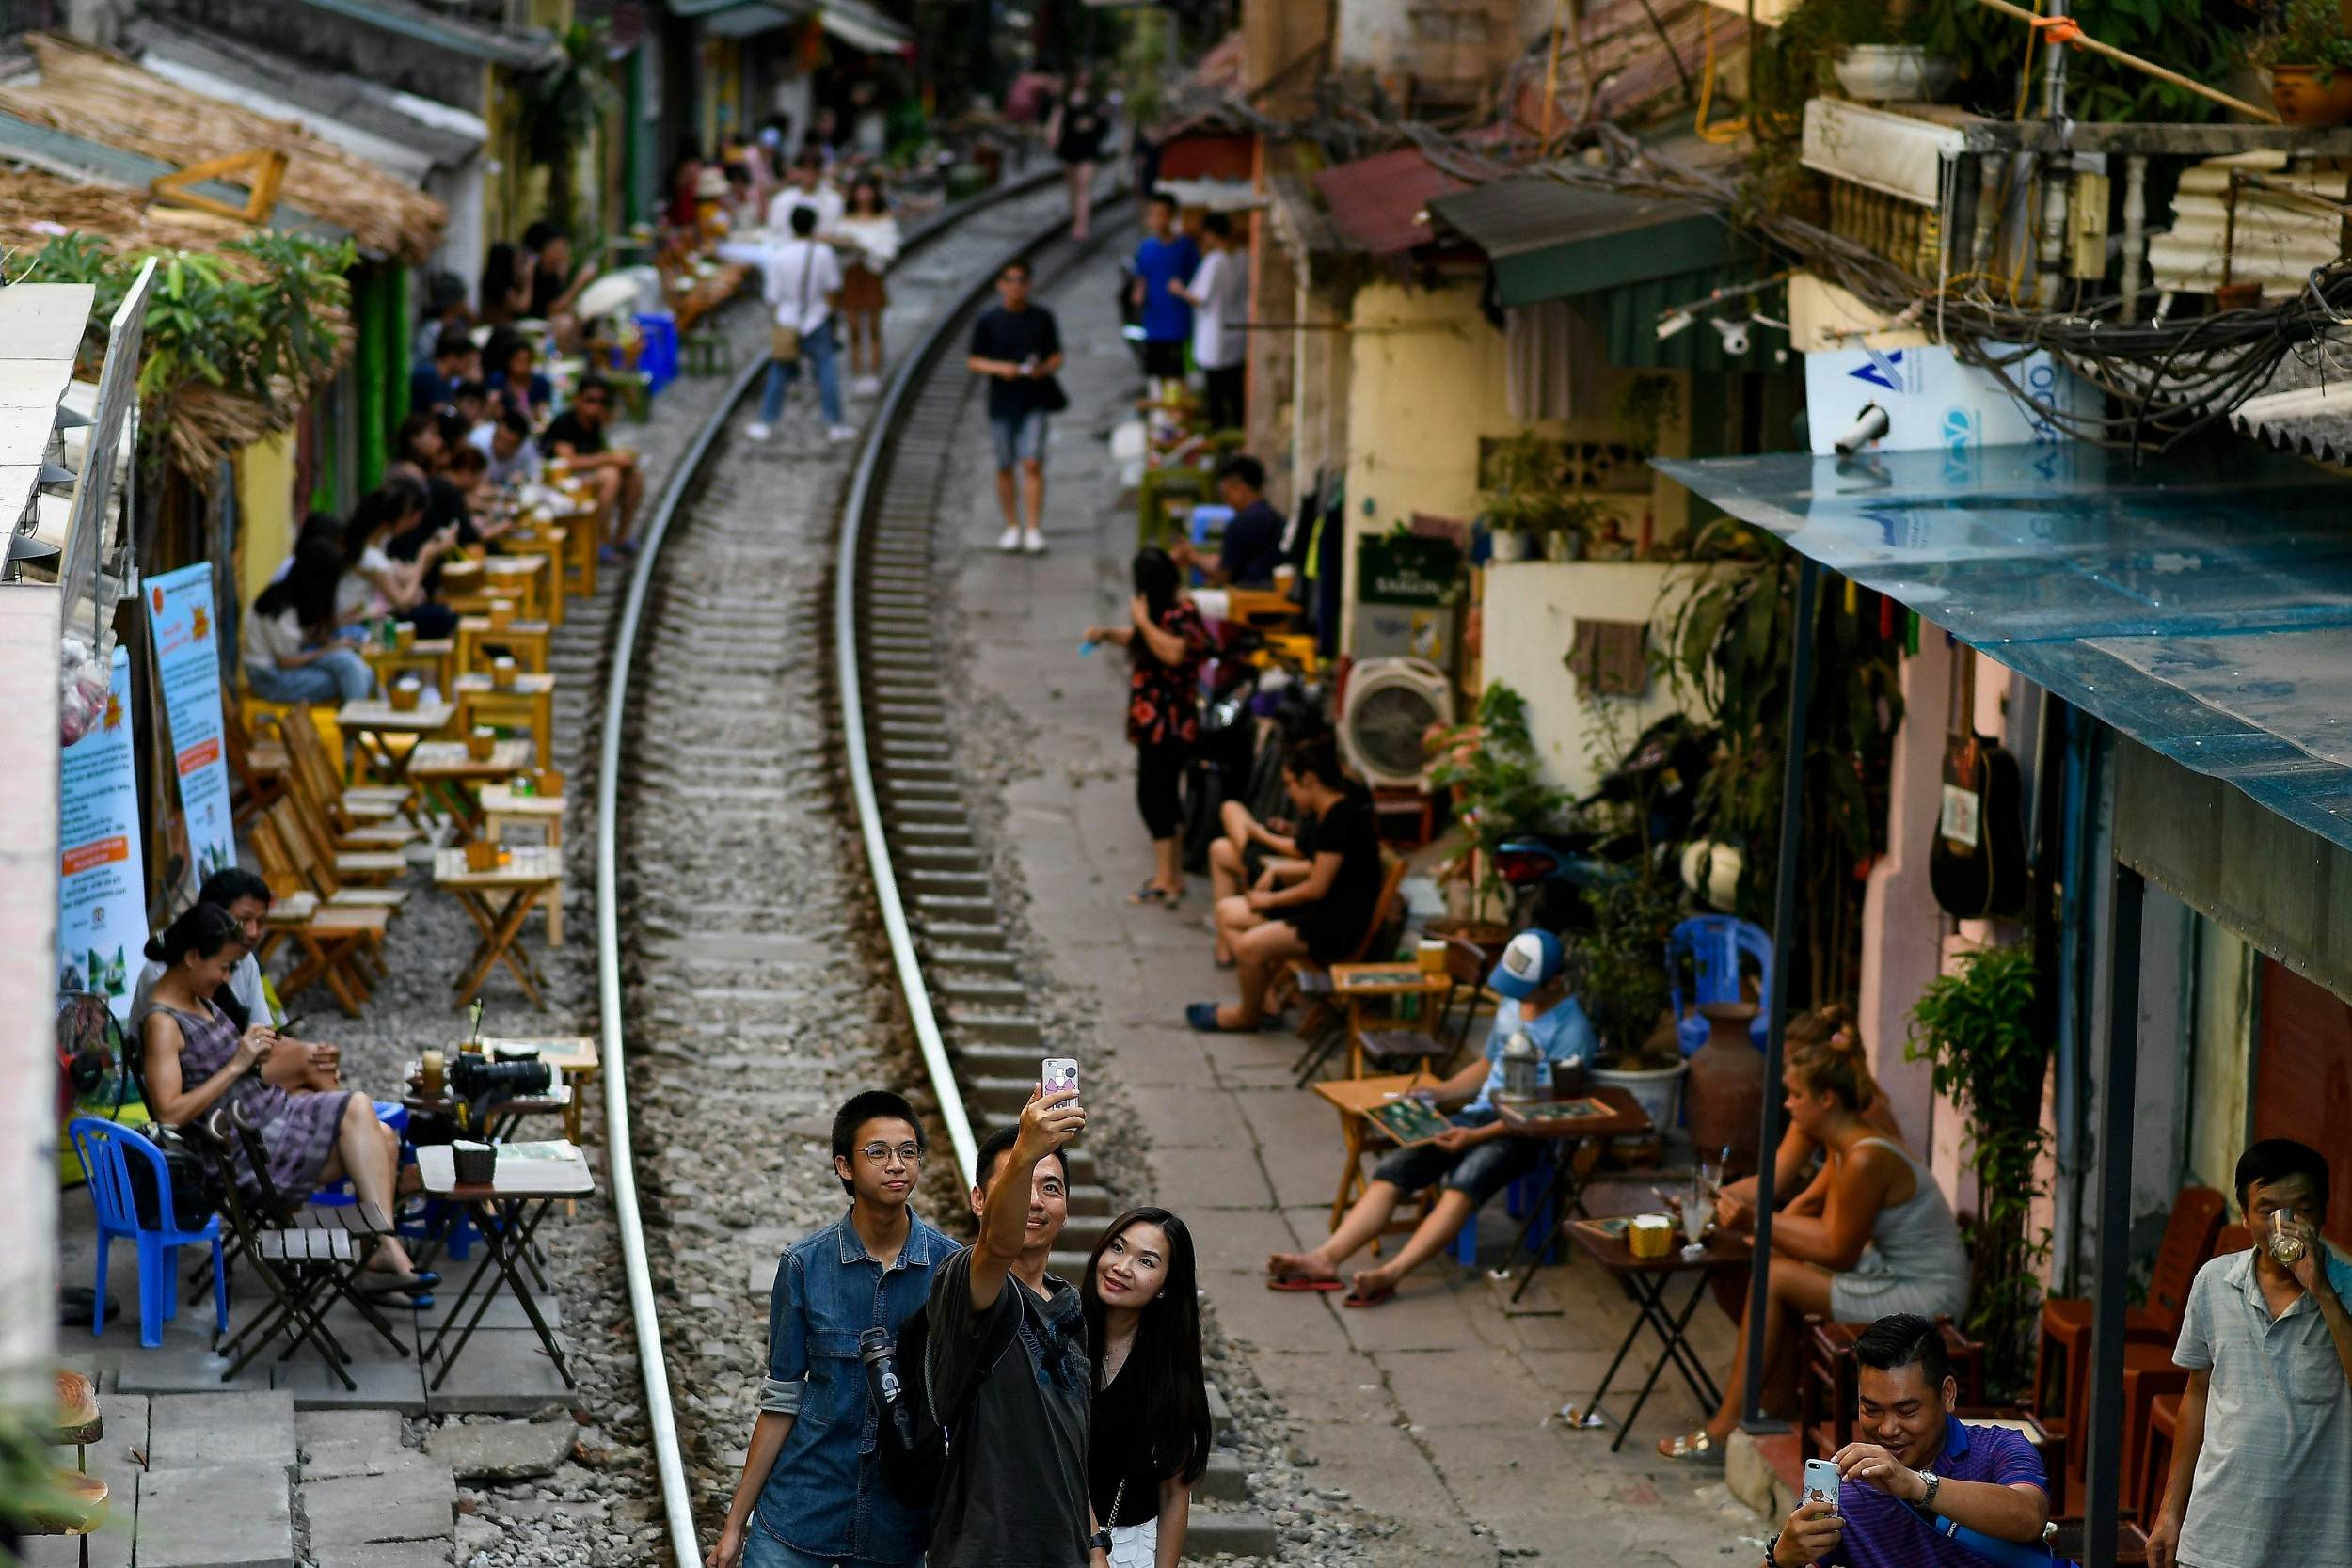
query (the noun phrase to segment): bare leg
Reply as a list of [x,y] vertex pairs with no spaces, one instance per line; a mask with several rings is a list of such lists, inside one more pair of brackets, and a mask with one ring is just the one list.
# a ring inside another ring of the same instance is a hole
[[1395,1184],[1375,1178],[1322,1244],[1304,1254],[1271,1254],[1267,1266],[1268,1275],[1275,1279],[1332,1279],[1338,1277],[1338,1267],[1381,1234],[1405,1196]]
[[[1775,1257],[1771,1260],[1763,1339],[1773,1367],[1787,1357],[1790,1327],[1805,1313],[1827,1313],[1830,1309],[1830,1275],[1824,1269],[1787,1258]],[[1722,1401],[1705,1430],[1720,1445],[1740,1422],[1740,1405],[1744,1394],[1748,1335],[1743,1322]],[[1768,1382],[1772,1367],[1767,1366]]]
[[1219,1007],[1217,1021],[1221,1029],[1233,1030],[1254,1028],[1263,1015],[1265,996],[1279,965],[1290,958],[1306,956],[1307,947],[1293,927],[1283,920],[1269,920],[1242,935],[1233,944],[1239,978],[1239,1001],[1233,1007]]
[[262,1068],[262,1077],[268,1083],[293,1093],[332,1091],[340,1087],[338,1075],[332,1069],[323,1069],[313,1064],[305,1046],[300,1051],[290,1049],[274,1052]]
[[1009,529],[1018,530],[1020,526],[1018,492],[1014,472],[1010,469],[999,469],[996,474],[996,489],[998,500]]
[[[372,1102],[364,1096],[355,1094],[347,1101],[337,1134],[337,1142],[321,1175],[324,1180],[335,1180],[348,1174],[358,1199],[389,1218],[394,1209],[398,1154],[397,1135],[376,1119]],[[368,1268],[396,1273],[412,1272],[413,1264],[397,1237],[382,1237]]]
[[1045,499],[1045,483],[1041,460],[1034,458],[1023,459],[1022,467],[1023,484],[1031,528],[1041,532]]
[[622,471],[615,535],[624,541],[632,534],[634,520],[642,501],[644,490],[643,470],[633,464]]
[[625,531],[619,521],[618,513],[623,477],[618,469],[607,467],[592,470],[591,475],[598,520],[606,543],[615,543]]
[[[1229,838],[1218,838],[1210,843],[1208,856],[1213,899],[1220,900],[1240,895],[1244,891],[1245,870],[1241,856]],[[1219,961],[1230,961],[1231,954],[1223,949],[1221,943],[1218,955]]]
[[1449,1187],[1440,1191],[1431,1213],[1418,1226],[1395,1257],[1387,1262],[1358,1272],[1352,1283],[1356,1294],[1366,1295],[1393,1290],[1406,1274],[1450,1246],[1476,1208],[1469,1195]]

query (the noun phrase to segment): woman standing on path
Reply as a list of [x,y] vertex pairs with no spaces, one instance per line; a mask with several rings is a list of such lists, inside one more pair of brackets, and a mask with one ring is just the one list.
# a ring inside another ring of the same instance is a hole
[[1131,666],[1127,736],[1137,753],[1137,803],[1154,849],[1154,873],[1131,896],[1131,902],[1180,906],[1184,888],[1177,830],[1181,822],[1180,784],[1188,751],[1199,736],[1199,668],[1209,648],[1208,631],[1196,608],[1179,594],[1179,574],[1171,557],[1164,550],[1147,547],[1134,557],[1130,626],[1088,627],[1085,643],[1109,641],[1127,648]]
[[1109,1535],[1106,1556],[1110,1568],[1175,1568],[1183,1557],[1192,1489],[1205,1472],[1213,1440],[1203,1376],[1194,1249],[1184,1222],[1165,1208],[1133,1208],[1113,1221],[1089,1263],[1082,1298],[1088,1335],[1097,1364],[1089,1461],[1089,1492],[1096,1522]]
[[839,245],[844,270],[838,309],[848,329],[847,350],[853,395],[869,396],[880,393],[882,364],[882,318],[889,303],[883,276],[897,258],[902,243],[899,229],[885,202],[877,179],[863,174],[850,186],[844,215],[834,225],[830,237]]
[[1072,242],[1084,243],[1089,237],[1093,180],[1108,130],[1108,119],[1101,104],[1095,100],[1085,72],[1074,73],[1067,95],[1055,106],[1044,134],[1055,157],[1063,165],[1069,188]]

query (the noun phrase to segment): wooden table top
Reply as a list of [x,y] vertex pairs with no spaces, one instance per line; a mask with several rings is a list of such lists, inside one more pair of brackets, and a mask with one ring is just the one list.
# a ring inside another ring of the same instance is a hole
[[510,686],[502,689],[496,686],[492,674],[478,672],[464,673],[455,677],[454,689],[469,695],[497,694],[501,691],[527,696],[548,695],[554,691],[557,677],[550,673],[533,673],[517,670]]
[[[1642,1136],[1654,1131],[1651,1119],[1629,1091],[1617,1086],[1594,1086],[1576,1099],[1597,1101],[1608,1107],[1610,1115],[1571,1119],[1526,1116],[1517,1102],[1499,1101],[1496,1106],[1500,1120],[1517,1135],[1536,1138],[1568,1138]],[[1539,1110],[1549,1101],[1539,1101],[1530,1109]]]
[[507,779],[532,767],[535,757],[533,742],[527,738],[501,739],[494,744],[490,759],[476,762],[468,752],[464,741],[421,741],[414,750],[409,769],[410,778],[424,780],[452,780]]
[[1747,1233],[1720,1231],[1707,1242],[1704,1253],[1696,1259],[1685,1259],[1678,1229],[1665,1256],[1654,1259],[1634,1258],[1622,1235],[1612,1235],[1598,1228],[1597,1221],[1573,1220],[1564,1227],[1565,1233],[1605,1268],[1616,1273],[1678,1273],[1749,1262],[1753,1252],[1752,1239]]
[[[485,1052],[495,1059],[500,1052],[536,1049],[538,1060],[559,1071],[567,1073],[597,1070],[600,1063],[597,1037],[593,1036],[570,1037],[485,1037],[481,1042]],[[465,1042],[453,1042],[449,1049],[453,1054],[457,1053]]]
[[404,711],[393,708],[387,699],[363,699],[347,702],[337,711],[337,722],[342,729],[428,734],[445,727],[456,715],[455,704],[445,700],[437,702],[420,701],[415,708]]
[[1333,992],[1342,995],[1407,995],[1427,994],[1445,990],[1453,982],[1443,972],[1433,975],[1422,971],[1415,961],[1331,965],[1329,969]]
[[[560,796],[516,794],[509,783],[485,786],[477,797],[485,814],[508,816],[560,816],[564,813],[566,801]],[[502,743],[528,747],[528,740]]]
[[1343,1112],[1359,1115],[1411,1089],[1434,1089],[1441,1080],[1425,1074],[1415,1074],[1372,1076],[1360,1079],[1318,1080],[1311,1086],[1315,1093]]
[[415,639],[405,648],[388,648],[372,640],[360,648],[364,657],[372,661],[439,658],[454,653],[454,639]]
[[[495,626],[489,615],[467,615],[460,618],[460,627],[480,637],[492,638],[502,635],[543,636],[550,633],[550,623],[543,619],[533,620],[513,619],[505,626]],[[443,645],[453,648],[453,642]]]
[[453,888],[486,890],[514,889],[549,885],[563,880],[564,871],[562,850],[543,846],[515,846],[507,848],[508,863],[490,870],[476,871],[469,869],[464,847],[438,850],[433,863],[436,884]]
[[[430,1195],[465,1200],[504,1197],[577,1197],[594,1194],[595,1180],[582,1152],[571,1147],[567,1157],[522,1158],[512,1148],[501,1147],[492,1182],[461,1186],[455,1181],[453,1153],[448,1145],[421,1147],[416,1151],[423,1190]],[[531,1145],[530,1148],[554,1153],[550,1145]]]

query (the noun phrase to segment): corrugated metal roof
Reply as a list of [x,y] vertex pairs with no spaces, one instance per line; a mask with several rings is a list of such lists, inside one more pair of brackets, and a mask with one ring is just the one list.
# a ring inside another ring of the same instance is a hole
[[2342,368],[2321,359],[2310,363],[2292,356],[2281,362],[2261,393],[2240,404],[2231,417],[2237,429],[2272,446],[2339,464],[2352,464],[2352,340],[2342,334],[2326,334],[2313,341],[2318,353],[2344,360]]
[[1378,154],[1322,171],[1313,177],[1338,230],[1355,245],[1379,256],[1400,253],[1428,243],[1435,234],[1422,215],[1433,199],[1462,188],[1462,182],[1439,171],[1418,150],[1406,149]]
[[545,31],[493,28],[439,12],[405,0],[297,0],[301,4],[477,59],[515,69],[534,70],[551,66],[561,58],[561,50]]
[[[156,179],[180,172],[174,166],[135,152],[25,120],[0,109],[0,156],[74,181],[92,182],[144,192]],[[349,230],[280,199],[271,218],[271,229],[313,234],[331,242],[353,238]],[[187,188],[241,208],[251,193],[216,181],[201,181]]]

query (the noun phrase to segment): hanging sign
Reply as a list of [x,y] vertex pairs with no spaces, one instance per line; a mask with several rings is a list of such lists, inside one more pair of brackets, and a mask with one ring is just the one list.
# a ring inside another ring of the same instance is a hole
[[146,901],[130,708],[129,651],[119,646],[114,652],[107,697],[102,720],[59,755],[59,990],[93,991],[104,995],[118,1019],[127,1022],[132,988],[147,936]]
[[190,886],[236,863],[230,784],[224,750],[220,673],[211,566],[199,562],[147,580],[148,611],[176,778],[193,866]]

